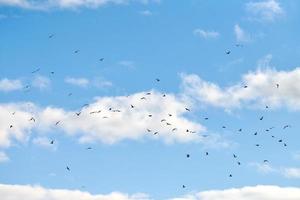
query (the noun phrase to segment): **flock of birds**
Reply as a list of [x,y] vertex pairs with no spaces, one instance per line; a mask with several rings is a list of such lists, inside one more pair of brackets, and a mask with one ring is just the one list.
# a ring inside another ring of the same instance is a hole
[[[170,122],[168,122],[166,118],[164,118],[159,121],[166,124],[166,126],[170,126],[171,127],[170,131],[174,132],[177,131],[177,128],[173,126]],[[74,116],[80,117],[82,113],[86,111],[86,108],[90,105],[88,104],[84,104],[79,111],[74,113]],[[241,161],[239,161],[238,156],[237,154],[233,153],[232,156],[234,160],[236,160],[237,165],[241,165]],[[104,110],[91,110],[93,111],[88,111],[88,115],[89,113],[91,115],[100,113]],[[122,112],[121,110],[110,107],[106,109],[110,112]],[[153,131],[149,128],[144,131],[156,135],[160,133],[157,131]],[[282,139],[277,139],[278,143],[282,143],[284,147],[287,147],[287,143]],[[144,96],[140,97],[140,100],[147,100],[147,96],[152,95],[150,94],[152,93],[148,92]],[[33,74],[37,73],[42,70],[40,69],[42,68],[38,68],[30,72]],[[33,116],[27,121],[34,123],[36,122],[36,120],[34,116]],[[24,87],[25,91],[29,91],[31,87],[30,85],[27,85]],[[196,133],[196,131],[193,131],[189,129],[185,129],[187,133]],[[265,129],[266,132],[270,132],[275,127],[271,127],[267,129]],[[292,127],[289,125],[284,125],[282,129],[286,129]],[[55,126],[57,126],[61,123],[63,123],[59,120],[55,122]],[[51,144],[52,145],[56,144],[54,139],[48,142]],[[187,160],[191,158],[191,154],[187,153],[186,156]],[[67,171],[71,171],[71,167],[69,166],[64,167]],[[229,50],[225,51],[226,56],[227,55],[231,54],[231,53],[232,52]],[[158,78],[153,79],[156,83],[162,81]],[[78,50],[74,50],[73,54],[77,54],[81,51],[77,49]],[[187,107],[183,108],[190,113],[191,109]],[[9,128],[13,130],[14,126],[15,125],[11,124],[10,123]],[[276,82],[275,86],[278,90],[280,86],[278,82],[277,84]],[[269,161],[268,159],[265,159],[261,162],[266,163],[270,162]],[[51,39],[56,35],[52,34],[47,37]],[[234,46],[239,47],[243,47],[243,45],[241,44],[237,44]],[[259,119],[260,121],[264,120],[264,116],[260,116]],[[209,156],[209,151],[205,151],[205,156]],[[227,177],[233,177],[233,173],[229,173]],[[134,109],[135,105],[131,104],[129,108]],[[237,130],[237,132],[241,132],[244,130],[241,128]],[[104,58],[99,58],[99,61],[102,62],[104,61]],[[257,147],[262,146],[258,143],[254,145]],[[92,150],[92,147],[87,147],[86,150]],[[248,85],[244,85],[243,88],[246,89],[248,88]],[[172,117],[172,113],[168,113],[168,117]],[[224,124],[221,129],[225,129],[227,128]],[[256,131],[253,135],[255,136],[259,134]],[[66,95],[71,96],[73,96],[71,92]],[[209,120],[209,118],[205,116],[204,120]],[[182,188],[186,188],[187,186],[182,184]],[[210,135],[201,135],[204,137],[208,137]],[[152,118],[152,114],[149,114],[148,117]],[[269,107],[267,104],[265,107],[267,110]],[[16,114],[15,110],[12,114],[12,116]],[[166,97],[166,94],[163,94],[162,97]],[[275,138],[275,135],[271,135],[272,138]],[[53,71],[49,72],[53,75],[54,73]],[[108,118],[108,116],[103,116],[103,118]]]

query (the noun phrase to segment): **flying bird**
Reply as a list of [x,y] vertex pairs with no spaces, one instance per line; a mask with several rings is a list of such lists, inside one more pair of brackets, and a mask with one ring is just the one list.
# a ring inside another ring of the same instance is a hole
[[260,120],[263,120],[264,117],[262,117],[264,116],[260,117]]
[[32,74],[37,72],[40,71],[40,68],[38,68],[30,73],[32,73]]
[[70,171],[70,169],[67,165],[66,169],[69,171]]
[[102,61],[100,62],[104,61],[104,58],[100,58],[99,61]]
[[229,51],[228,49],[225,53],[228,55],[231,53],[230,49]]

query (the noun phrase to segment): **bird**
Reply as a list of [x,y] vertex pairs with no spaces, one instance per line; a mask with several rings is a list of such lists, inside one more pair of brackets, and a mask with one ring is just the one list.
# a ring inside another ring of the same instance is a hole
[[134,108],[133,104],[132,106],[131,104],[131,108]]
[[257,135],[257,132],[255,132],[254,135]]
[[152,117],[151,113],[150,115],[149,113],[148,117]]
[[151,130],[149,129],[147,129],[147,132],[151,132]]
[[30,73],[32,73],[32,74],[37,72],[40,71],[40,68],[38,68]]
[[166,94],[163,94],[162,97],[166,97]]
[[141,100],[145,100],[147,98],[145,97],[141,97]]
[[75,50],[74,53],[78,53],[79,51],[80,50]]
[[279,88],[279,84],[277,82],[276,87]]
[[265,163],[269,162],[269,161],[265,159],[263,162]]
[[237,131],[241,132],[243,130],[241,128]]
[[54,37],[54,34],[51,34],[47,37],[50,39]]
[[172,124],[167,122],[166,125],[170,125]]
[[31,117],[29,121],[34,121],[35,123],[35,118],[33,117]]
[[238,158],[237,157],[234,153],[233,156],[234,158]]
[[58,121],[54,124],[57,125],[61,122],[59,121]]
[[281,138],[280,140],[278,140],[279,143],[283,141]]
[[72,93],[68,93],[68,96],[72,96]]
[[186,157],[189,158],[190,156],[190,154],[186,154]]
[[258,146],[257,147],[261,145],[257,144],[254,146]]
[[207,152],[204,154],[207,156],[210,154]]
[[161,122],[167,121],[166,120],[166,119],[162,119]]
[[264,116],[260,117],[260,120],[263,120],[264,117],[262,117]]
[[282,128],[285,129],[290,127],[290,125],[286,125]]
[[173,114],[168,114],[169,117],[173,116],[171,115]]
[[186,188],[186,186],[184,185],[182,185],[182,188]]
[[149,92],[147,92],[146,95],[151,95],[151,93]]
[[228,49],[225,53],[228,55],[231,53],[230,49],[229,51]]
[[206,117],[203,119],[207,120],[210,118]]
[[154,79],[158,82],[160,82],[160,79],[158,78]]
[[190,109],[189,108],[185,108],[186,111],[190,111]]
[[246,86],[245,84],[244,88],[248,88],[247,84]]
[[100,62],[104,61],[104,58],[100,58],[99,61],[102,61]]
[[70,170],[70,169],[67,165],[66,168],[69,172]]
[[177,130],[177,128],[173,128],[172,130],[173,132]]
[[54,144],[54,140],[51,140],[50,144]]
[[92,147],[88,147],[85,149],[90,150],[92,149]]
[[270,107],[267,105],[264,107],[267,109]]
[[229,177],[232,177],[232,174],[229,174]]
[[78,112],[74,113],[78,116],[82,113],[80,112],[76,113]]
[[157,132],[152,133],[155,135],[159,133]]
[[10,128],[13,128],[13,125],[10,125]]
[[227,128],[225,127],[227,126],[222,126],[223,129]]

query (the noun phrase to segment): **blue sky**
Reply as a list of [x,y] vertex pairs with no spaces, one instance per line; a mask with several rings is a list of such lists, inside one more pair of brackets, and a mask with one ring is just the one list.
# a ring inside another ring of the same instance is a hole
[[[39,1],[17,0],[0,0],[0,182],[0,195],[5,199],[26,197],[31,200],[44,199],[65,199],[64,194],[85,200],[120,199],[221,199],[249,199],[245,194],[253,193],[257,199],[275,199],[274,192],[282,199],[292,192],[291,198],[300,198],[300,164],[299,131],[300,89],[297,84],[300,79],[299,57],[300,53],[299,37],[300,31],[298,24],[300,2],[294,0],[220,1],[189,0],[185,1],[157,0],[71,0]],[[41,190],[48,194],[43,197]],[[236,188],[229,194],[230,188]]]

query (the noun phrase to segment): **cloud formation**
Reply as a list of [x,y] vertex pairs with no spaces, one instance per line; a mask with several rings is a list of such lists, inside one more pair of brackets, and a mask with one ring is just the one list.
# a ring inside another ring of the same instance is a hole
[[17,79],[16,80],[12,80],[5,78],[0,80],[0,91],[7,92],[11,91],[20,90],[23,88],[23,85],[21,81]]
[[[279,71],[275,69],[267,68],[265,69],[259,69],[253,72],[249,72],[243,75],[241,81],[235,84],[226,87],[222,87],[215,83],[209,82],[202,79],[199,76],[195,74],[182,75],[182,85],[184,92],[182,92],[190,98],[205,104],[212,106],[228,109],[247,107],[260,106],[262,109],[266,104],[273,108],[285,107],[292,110],[300,110],[300,88],[297,84],[300,80],[300,67],[289,71]],[[261,65],[265,65],[265,63],[261,63]]]
[[47,0],[43,1],[35,0],[0,0],[0,6],[4,6],[17,7],[25,9],[40,10],[45,10],[54,8],[67,9],[74,9],[83,7],[86,8],[94,8],[94,9],[99,7],[111,4],[118,5],[127,4],[133,2],[137,2],[143,4],[147,4],[152,2],[154,3],[158,3],[161,1],[159,0]]
[[246,5],[246,10],[250,13],[251,17],[257,20],[262,21],[273,21],[284,14],[284,11],[280,4],[275,0],[264,0],[266,1],[248,2]]
[[[199,135],[206,130],[204,126],[187,118],[188,111],[185,109],[189,104],[173,94],[167,94],[164,98],[162,93],[151,91],[151,95],[147,95],[146,92],[136,93],[129,96],[105,97],[96,98],[95,101],[77,110],[63,110],[65,109],[50,106],[42,108],[30,103],[0,104],[0,118],[3,119],[0,123],[0,146],[5,147],[9,147],[12,141],[28,141],[34,129],[42,133],[54,129],[60,130],[71,136],[78,137],[80,142],[101,142],[111,144],[127,139],[134,140],[139,140],[145,138],[160,139],[168,143],[177,142],[200,142],[205,139]],[[36,140],[36,143],[41,144],[46,141]],[[221,139],[213,138],[216,142]]]
[[251,41],[251,39],[250,35],[243,30],[237,23],[234,27],[234,31],[237,43],[238,42],[247,42]]
[[194,35],[197,36],[198,36],[205,39],[213,39],[218,38],[220,34],[219,33],[215,31],[211,31],[200,29],[195,29],[193,32]]

